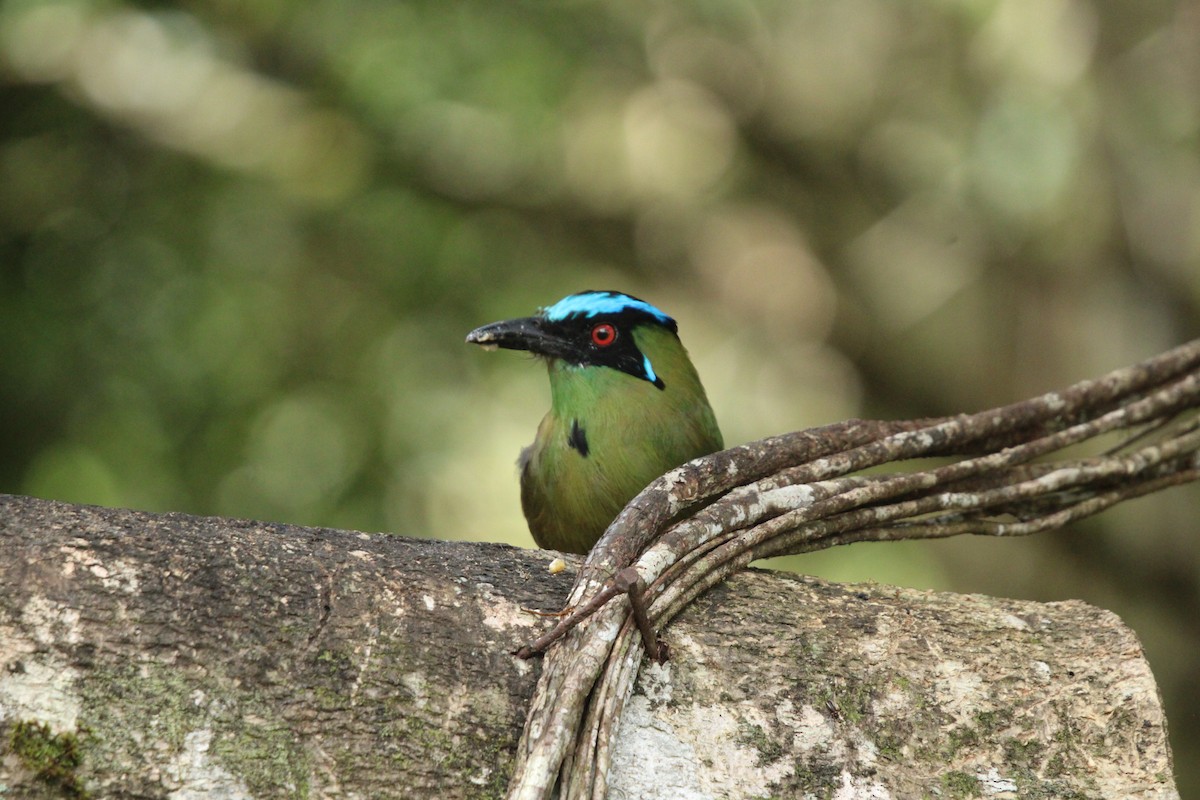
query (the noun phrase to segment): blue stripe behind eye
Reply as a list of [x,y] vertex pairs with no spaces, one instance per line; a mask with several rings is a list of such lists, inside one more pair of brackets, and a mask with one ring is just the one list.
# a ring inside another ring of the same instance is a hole
[[653,369],[650,361],[647,356],[643,356],[643,366],[646,377],[651,383],[658,383],[658,377]]
[[618,314],[627,310],[637,310],[652,316],[665,325],[669,325],[673,321],[667,314],[650,304],[617,292],[586,292],[566,297],[543,310],[545,318],[556,323],[572,316],[583,316],[588,317],[609,314]]

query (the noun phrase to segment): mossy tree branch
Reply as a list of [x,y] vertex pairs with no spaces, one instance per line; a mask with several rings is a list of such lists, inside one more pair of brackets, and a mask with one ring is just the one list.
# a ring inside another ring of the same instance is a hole
[[[506,790],[541,662],[511,656],[512,642],[536,635],[548,621],[523,609],[559,607],[566,599],[574,571],[548,574],[552,553],[243,521],[87,507],[0,495],[0,782],[12,797],[243,797],[500,798]],[[807,796],[901,797],[1001,795],[1176,800],[1161,703],[1137,637],[1112,614],[1075,601],[1049,604],[871,586],[840,586],[809,578],[751,571],[733,577],[687,606],[670,627],[671,660],[642,670],[617,736],[597,743],[611,759],[611,795],[629,798]],[[640,658],[641,644],[623,650],[628,665]]]

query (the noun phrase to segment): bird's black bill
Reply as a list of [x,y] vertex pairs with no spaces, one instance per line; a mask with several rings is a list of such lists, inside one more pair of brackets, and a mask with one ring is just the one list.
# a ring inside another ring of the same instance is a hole
[[576,358],[578,354],[568,341],[550,328],[546,321],[537,317],[527,317],[488,324],[471,331],[466,338],[466,342],[477,344],[487,349],[501,348],[527,351],[541,355],[562,358]]

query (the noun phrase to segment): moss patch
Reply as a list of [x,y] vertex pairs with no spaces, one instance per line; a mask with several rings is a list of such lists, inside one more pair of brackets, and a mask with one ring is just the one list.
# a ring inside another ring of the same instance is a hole
[[760,725],[743,723],[736,741],[740,744],[755,749],[758,754],[758,767],[764,767],[779,761],[783,756],[786,750],[784,743],[772,737]]
[[817,797],[826,800],[833,797],[842,784],[840,768],[831,764],[819,763],[820,759],[814,759],[806,763],[798,760],[795,765],[792,785],[802,790],[805,797]]
[[9,747],[20,759],[24,766],[35,774],[37,778],[71,798],[86,798],[88,794],[76,772],[82,761],[80,749],[79,735],[74,733],[53,734],[48,725],[34,721],[18,721],[14,726],[9,738]]
[[959,799],[976,797],[980,796],[979,780],[975,776],[959,771],[953,771],[942,774],[941,783],[948,797]]
[[[86,719],[94,735],[89,740],[89,754],[97,764],[138,762],[151,754],[157,765],[168,763],[184,750],[189,733],[207,728],[214,733],[209,753],[214,763],[244,783],[257,796],[284,788],[298,798],[307,795],[310,769],[305,753],[288,726],[277,719],[275,700],[262,693],[234,687],[212,675],[199,675],[155,662],[95,670],[93,679],[82,686]],[[149,779],[139,790],[151,792],[162,788]],[[236,693],[236,698],[225,703],[221,698]]]
[[1011,726],[1014,718],[1014,712],[1010,709],[1005,708],[986,711],[982,711],[975,714],[975,720],[980,728],[986,735],[990,736]]

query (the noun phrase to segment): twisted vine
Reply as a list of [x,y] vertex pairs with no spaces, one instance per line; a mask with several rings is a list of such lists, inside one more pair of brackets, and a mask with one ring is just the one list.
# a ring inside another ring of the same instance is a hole
[[[508,796],[512,800],[544,800],[558,787],[563,800],[603,799],[611,739],[645,654],[637,627],[629,616],[630,601],[612,577],[632,564],[647,587],[641,600],[659,631],[697,596],[759,558],[813,551],[852,542],[936,538],[965,534],[1022,536],[1056,528],[1124,501],[1200,478],[1200,339],[1135,365],[1034,398],[970,415],[898,422],[854,420],[766,439],[691,461],[653,482],[626,506],[591,552],[571,593],[568,614],[550,632],[517,651],[523,658],[545,652],[543,670],[527,719]],[[861,476],[852,472],[930,456],[957,459],[928,469]],[[1116,446],[1087,457],[1063,457],[1062,450],[1106,438],[1120,438]]]

